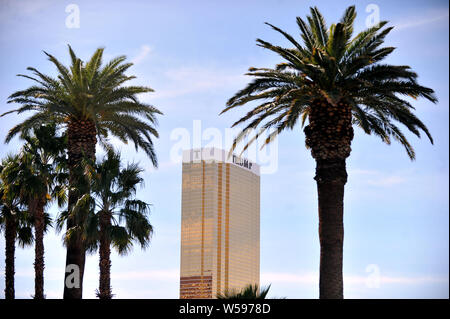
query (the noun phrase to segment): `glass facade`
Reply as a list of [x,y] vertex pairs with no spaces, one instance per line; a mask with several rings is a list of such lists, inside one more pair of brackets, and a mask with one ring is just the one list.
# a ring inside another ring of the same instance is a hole
[[[259,169],[255,163],[251,169],[224,160],[224,151],[216,149],[203,149],[198,156],[188,156],[183,159],[182,178],[182,198],[180,298],[213,298],[228,289],[239,289],[249,284],[259,284],[260,216],[260,182]],[[208,156],[217,152],[221,156]]]

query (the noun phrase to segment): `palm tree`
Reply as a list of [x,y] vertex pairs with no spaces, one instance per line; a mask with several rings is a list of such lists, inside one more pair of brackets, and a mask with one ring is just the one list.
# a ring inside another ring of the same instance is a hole
[[[155,127],[157,123],[156,114],[163,114],[154,107],[138,100],[137,95],[141,93],[152,92],[152,88],[139,86],[125,86],[124,84],[136,77],[124,75],[133,63],[125,63],[126,57],[121,55],[102,66],[103,48],[97,49],[89,61],[85,64],[75,54],[69,45],[71,65],[68,69],[52,55],[44,52],[59,71],[56,78],[46,75],[31,67],[27,69],[33,73],[33,76],[19,74],[19,76],[34,80],[36,84],[24,90],[18,91],[9,96],[8,103],[22,104],[19,108],[2,114],[2,116],[15,112],[19,114],[28,111],[36,111],[33,115],[21,123],[11,128],[6,138],[6,143],[19,133],[25,133],[34,127],[48,123],[56,123],[58,129],[63,128],[68,137],[67,149],[69,173],[69,185],[68,212],[83,195],[74,185],[79,185],[77,167],[84,158],[95,162],[96,142],[107,149],[112,148],[107,138],[111,135],[126,143],[130,140],[134,142],[136,149],[143,148],[156,168],[157,161],[151,137],[159,137]],[[64,287],[64,298],[82,298],[82,287],[85,258],[85,249],[81,232],[88,213],[83,209],[77,217],[70,213],[67,223],[67,233],[76,233],[67,244],[66,266],[75,264],[80,272],[80,286],[72,288]],[[71,273],[65,273],[66,279]]]
[[4,231],[5,241],[5,299],[15,299],[14,279],[15,271],[15,245],[17,240],[21,247],[31,245],[33,238],[30,223],[29,216],[23,206],[19,195],[18,186],[14,179],[19,166],[18,156],[8,155],[2,162],[0,168],[0,230]]
[[269,133],[263,145],[270,143],[278,134],[286,129],[293,129],[300,119],[302,127],[308,119],[308,124],[304,129],[306,144],[316,162],[316,180],[318,192],[319,210],[319,233],[321,249],[320,266],[320,298],[343,298],[342,258],[343,250],[343,209],[344,187],[347,181],[346,160],[351,151],[351,142],[354,135],[353,126],[361,128],[365,133],[378,135],[384,143],[390,144],[392,139],[402,143],[412,161],[415,157],[414,150],[395,122],[399,122],[419,138],[421,129],[433,143],[429,130],[413,113],[414,107],[404,97],[422,97],[437,103],[433,90],[418,84],[417,75],[408,65],[397,66],[380,63],[384,58],[394,51],[394,47],[381,47],[387,34],[391,31],[392,27],[385,28],[387,21],[382,22],[361,32],[352,38],[354,21],[356,16],[355,6],[347,8],[341,20],[327,28],[323,17],[316,7],[310,8],[311,15],[307,17],[308,24],[298,16],[296,20],[301,33],[303,45],[296,41],[292,36],[275,26],[266,23],[280,33],[292,44],[293,48],[285,48],[257,39],[258,45],[278,54],[284,61],[273,68],[250,68],[248,75],[256,78],[230,99],[222,113],[254,101],[261,102],[233,125],[247,124],[234,141],[233,148],[246,136],[251,135],[249,130],[258,128],[257,132],[243,150],[264,133]]
[[99,251],[99,267],[100,271],[99,288],[97,295],[100,299],[111,299],[113,295],[110,282],[110,276],[111,262],[110,257],[112,245],[120,255],[127,254],[133,246],[133,242],[137,242],[144,249],[149,245],[153,229],[148,219],[149,204],[135,198],[137,187],[143,184],[143,179],[140,175],[143,171],[138,165],[134,163],[122,168],[119,154],[110,150],[101,162],[92,167],[87,166],[85,171],[91,183],[91,194],[86,194],[77,204],[82,206],[89,201],[91,208],[91,214],[86,227],[87,248],[91,252]]
[[240,290],[232,290],[226,291],[223,293],[217,295],[218,300],[219,299],[266,299],[266,297],[269,291],[270,287],[270,285],[266,287],[262,287],[261,290],[258,285],[256,284],[253,285],[251,284],[246,286]]
[[35,232],[35,260],[34,264],[35,272],[35,299],[44,299],[44,244],[43,240],[44,234],[51,223],[49,215],[45,212],[45,208],[52,199],[57,199],[60,206],[65,203],[65,187],[57,183],[60,177],[57,167],[58,160],[63,156],[66,143],[65,136],[57,136],[56,127],[54,124],[34,128],[33,135],[29,134],[21,136],[26,142],[19,157],[19,169],[16,178],[20,186],[20,197],[27,203],[29,212],[32,219]]

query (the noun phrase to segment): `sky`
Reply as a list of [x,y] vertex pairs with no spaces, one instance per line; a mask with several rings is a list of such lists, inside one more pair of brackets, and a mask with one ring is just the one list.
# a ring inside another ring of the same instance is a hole
[[[138,77],[131,84],[151,86],[156,91],[142,96],[141,100],[156,106],[165,114],[159,117],[159,139],[154,142],[160,166],[155,170],[143,152],[136,152],[133,146],[113,141],[125,162],[139,162],[144,169],[145,186],[138,191],[138,197],[152,204],[150,220],[154,228],[151,246],[143,252],[138,246],[127,256],[112,255],[112,288],[116,298],[179,298],[181,196],[181,149],[210,145],[227,147],[227,130],[249,107],[219,116],[227,100],[250,80],[243,74],[251,67],[272,67],[281,61],[278,56],[256,45],[257,38],[281,45],[290,46],[284,38],[263,23],[269,22],[299,38],[295,17],[306,17],[310,6],[317,5],[329,24],[338,20],[347,6],[355,4],[358,13],[355,29],[358,33],[378,16],[396,27],[386,39],[387,45],[398,47],[386,63],[411,66],[419,75],[419,83],[434,89],[439,100],[436,105],[424,100],[413,101],[417,114],[430,129],[436,143],[407,134],[416,151],[416,160],[411,162],[400,144],[385,145],[377,138],[356,130],[347,167],[349,176],[344,201],[344,297],[349,298],[449,298],[449,93],[449,9],[447,1],[294,1],[288,0],[266,1],[177,1],[173,0],[131,1],[100,1],[0,0],[0,112],[11,110],[13,106],[5,103],[11,92],[31,86],[30,80],[15,76],[31,66],[53,76],[57,72],[42,51],[49,52],[65,63],[69,62],[68,43],[84,61],[99,47],[105,47],[104,61],[124,54],[135,64],[128,72]],[[305,146],[303,130],[299,126],[280,136],[271,148],[256,156],[256,161],[267,168],[261,177],[261,285],[271,285],[269,297],[318,298],[319,243],[316,184],[313,179],[315,163]],[[51,229],[45,237],[45,291],[47,298],[62,298],[65,258],[62,236]],[[29,299],[34,292],[34,248],[16,249],[16,297]],[[98,255],[87,257],[83,296],[94,299],[98,283]],[[9,115],[0,119],[0,140],[4,138],[11,127],[28,116]],[[4,298],[4,233],[0,237],[0,298]],[[0,146],[1,157],[20,148],[21,142],[16,139]],[[53,205],[49,210],[53,217],[59,212]],[[98,148],[99,158],[105,152]]]

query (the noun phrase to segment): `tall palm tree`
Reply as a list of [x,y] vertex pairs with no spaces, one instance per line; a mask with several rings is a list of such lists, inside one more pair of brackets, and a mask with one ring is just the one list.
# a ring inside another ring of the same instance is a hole
[[300,120],[302,127],[308,120],[308,124],[304,129],[306,144],[316,162],[316,180],[318,192],[319,210],[319,233],[321,249],[320,266],[320,298],[343,298],[342,256],[343,252],[343,209],[344,187],[347,181],[346,160],[351,151],[351,143],[354,135],[353,126],[361,128],[365,133],[379,136],[383,142],[390,144],[392,139],[402,143],[412,161],[415,157],[414,150],[396,123],[400,123],[419,138],[421,129],[433,143],[429,130],[413,113],[414,108],[405,97],[423,97],[432,102],[438,102],[432,89],[419,85],[417,81],[417,74],[407,65],[398,66],[380,63],[384,58],[394,51],[394,47],[381,47],[387,34],[391,31],[392,27],[384,28],[388,22],[384,21],[361,32],[352,38],[354,21],[356,16],[355,6],[348,7],[339,22],[327,28],[324,18],[316,7],[310,9],[311,13],[306,22],[300,16],[296,19],[303,41],[302,45],[286,32],[271,24],[267,24],[286,38],[294,47],[284,48],[258,39],[257,44],[279,55],[284,61],[273,68],[250,68],[247,74],[256,78],[230,99],[222,113],[254,101],[260,104],[232,125],[247,124],[234,141],[233,148],[245,137],[249,135],[249,129],[258,129],[243,150],[265,132],[269,133],[264,145],[270,143],[278,134],[286,129],[293,129]]
[[35,260],[34,264],[35,272],[35,299],[44,299],[44,234],[51,223],[49,215],[45,212],[45,208],[52,199],[56,199],[60,205],[64,204],[66,198],[65,187],[58,183],[60,176],[57,170],[57,160],[63,156],[66,143],[65,136],[57,136],[56,126],[54,124],[37,127],[33,129],[33,134],[28,134],[21,136],[26,142],[19,156],[19,169],[16,178],[20,186],[20,197],[27,203],[29,213],[32,218],[35,232]]
[[219,299],[266,299],[266,297],[269,291],[270,287],[270,285],[266,287],[261,287],[261,288],[256,284],[253,285],[251,284],[246,286],[240,290],[232,290],[226,291],[223,293],[217,295],[218,300]]
[[149,245],[153,229],[148,219],[149,204],[135,198],[138,186],[143,184],[143,179],[140,175],[143,171],[135,162],[122,168],[120,155],[110,150],[102,160],[91,167],[87,166],[86,173],[89,177],[91,185],[91,193],[84,196],[77,204],[82,206],[89,201],[91,208],[91,214],[86,227],[87,248],[91,252],[99,251],[99,267],[100,271],[98,297],[102,299],[111,299],[113,295],[110,282],[111,258],[110,260],[111,246],[115,247],[119,254],[124,255],[130,251],[135,241],[144,249]]
[[29,216],[25,210],[19,194],[19,186],[14,179],[17,173],[19,162],[18,156],[8,155],[2,162],[0,166],[0,231],[4,231],[5,241],[5,299],[15,299],[14,277],[15,273],[15,246],[17,240],[21,247],[31,245],[33,238],[30,223]]
[[[52,55],[45,52],[49,60],[56,66],[58,73],[56,78],[46,75],[31,67],[27,69],[32,72],[32,76],[20,74],[18,75],[32,80],[37,83],[26,89],[13,93],[7,102],[22,104],[19,108],[2,114],[2,116],[14,112],[18,114],[29,111],[36,111],[28,119],[10,129],[6,139],[6,143],[19,133],[25,133],[34,127],[47,123],[56,123],[58,128],[63,128],[68,137],[67,149],[70,186],[68,200],[69,213],[82,194],[75,184],[79,185],[77,168],[84,157],[94,162],[97,142],[107,149],[112,148],[107,138],[112,135],[126,143],[130,140],[134,142],[136,149],[141,148],[146,152],[156,168],[157,161],[151,137],[159,137],[155,127],[157,123],[156,114],[163,114],[154,107],[138,100],[137,95],[141,93],[152,92],[152,88],[139,86],[124,86],[125,83],[136,77],[124,74],[133,64],[126,62],[126,56],[119,56],[102,66],[103,48],[97,49],[88,62],[84,63],[69,46],[71,65],[68,69]],[[80,272],[80,285],[72,288],[64,285],[64,298],[82,298],[82,287],[85,258],[85,249],[81,232],[88,213],[83,209],[78,216],[70,213],[67,223],[67,233],[76,233],[67,244],[66,266],[75,264]],[[65,273],[65,283],[70,274]]]

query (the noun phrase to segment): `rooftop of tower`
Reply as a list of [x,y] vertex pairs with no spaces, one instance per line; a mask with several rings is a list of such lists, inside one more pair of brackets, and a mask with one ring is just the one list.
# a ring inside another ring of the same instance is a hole
[[204,161],[207,162],[216,162],[229,163],[239,167],[247,169],[253,173],[259,176],[260,174],[260,166],[256,163],[246,158],[233,154],[228,157],[228,152],[222,149],[211,147],[206,148],[197,148],[183,151],[182,162],[185,163],[192,163]]

